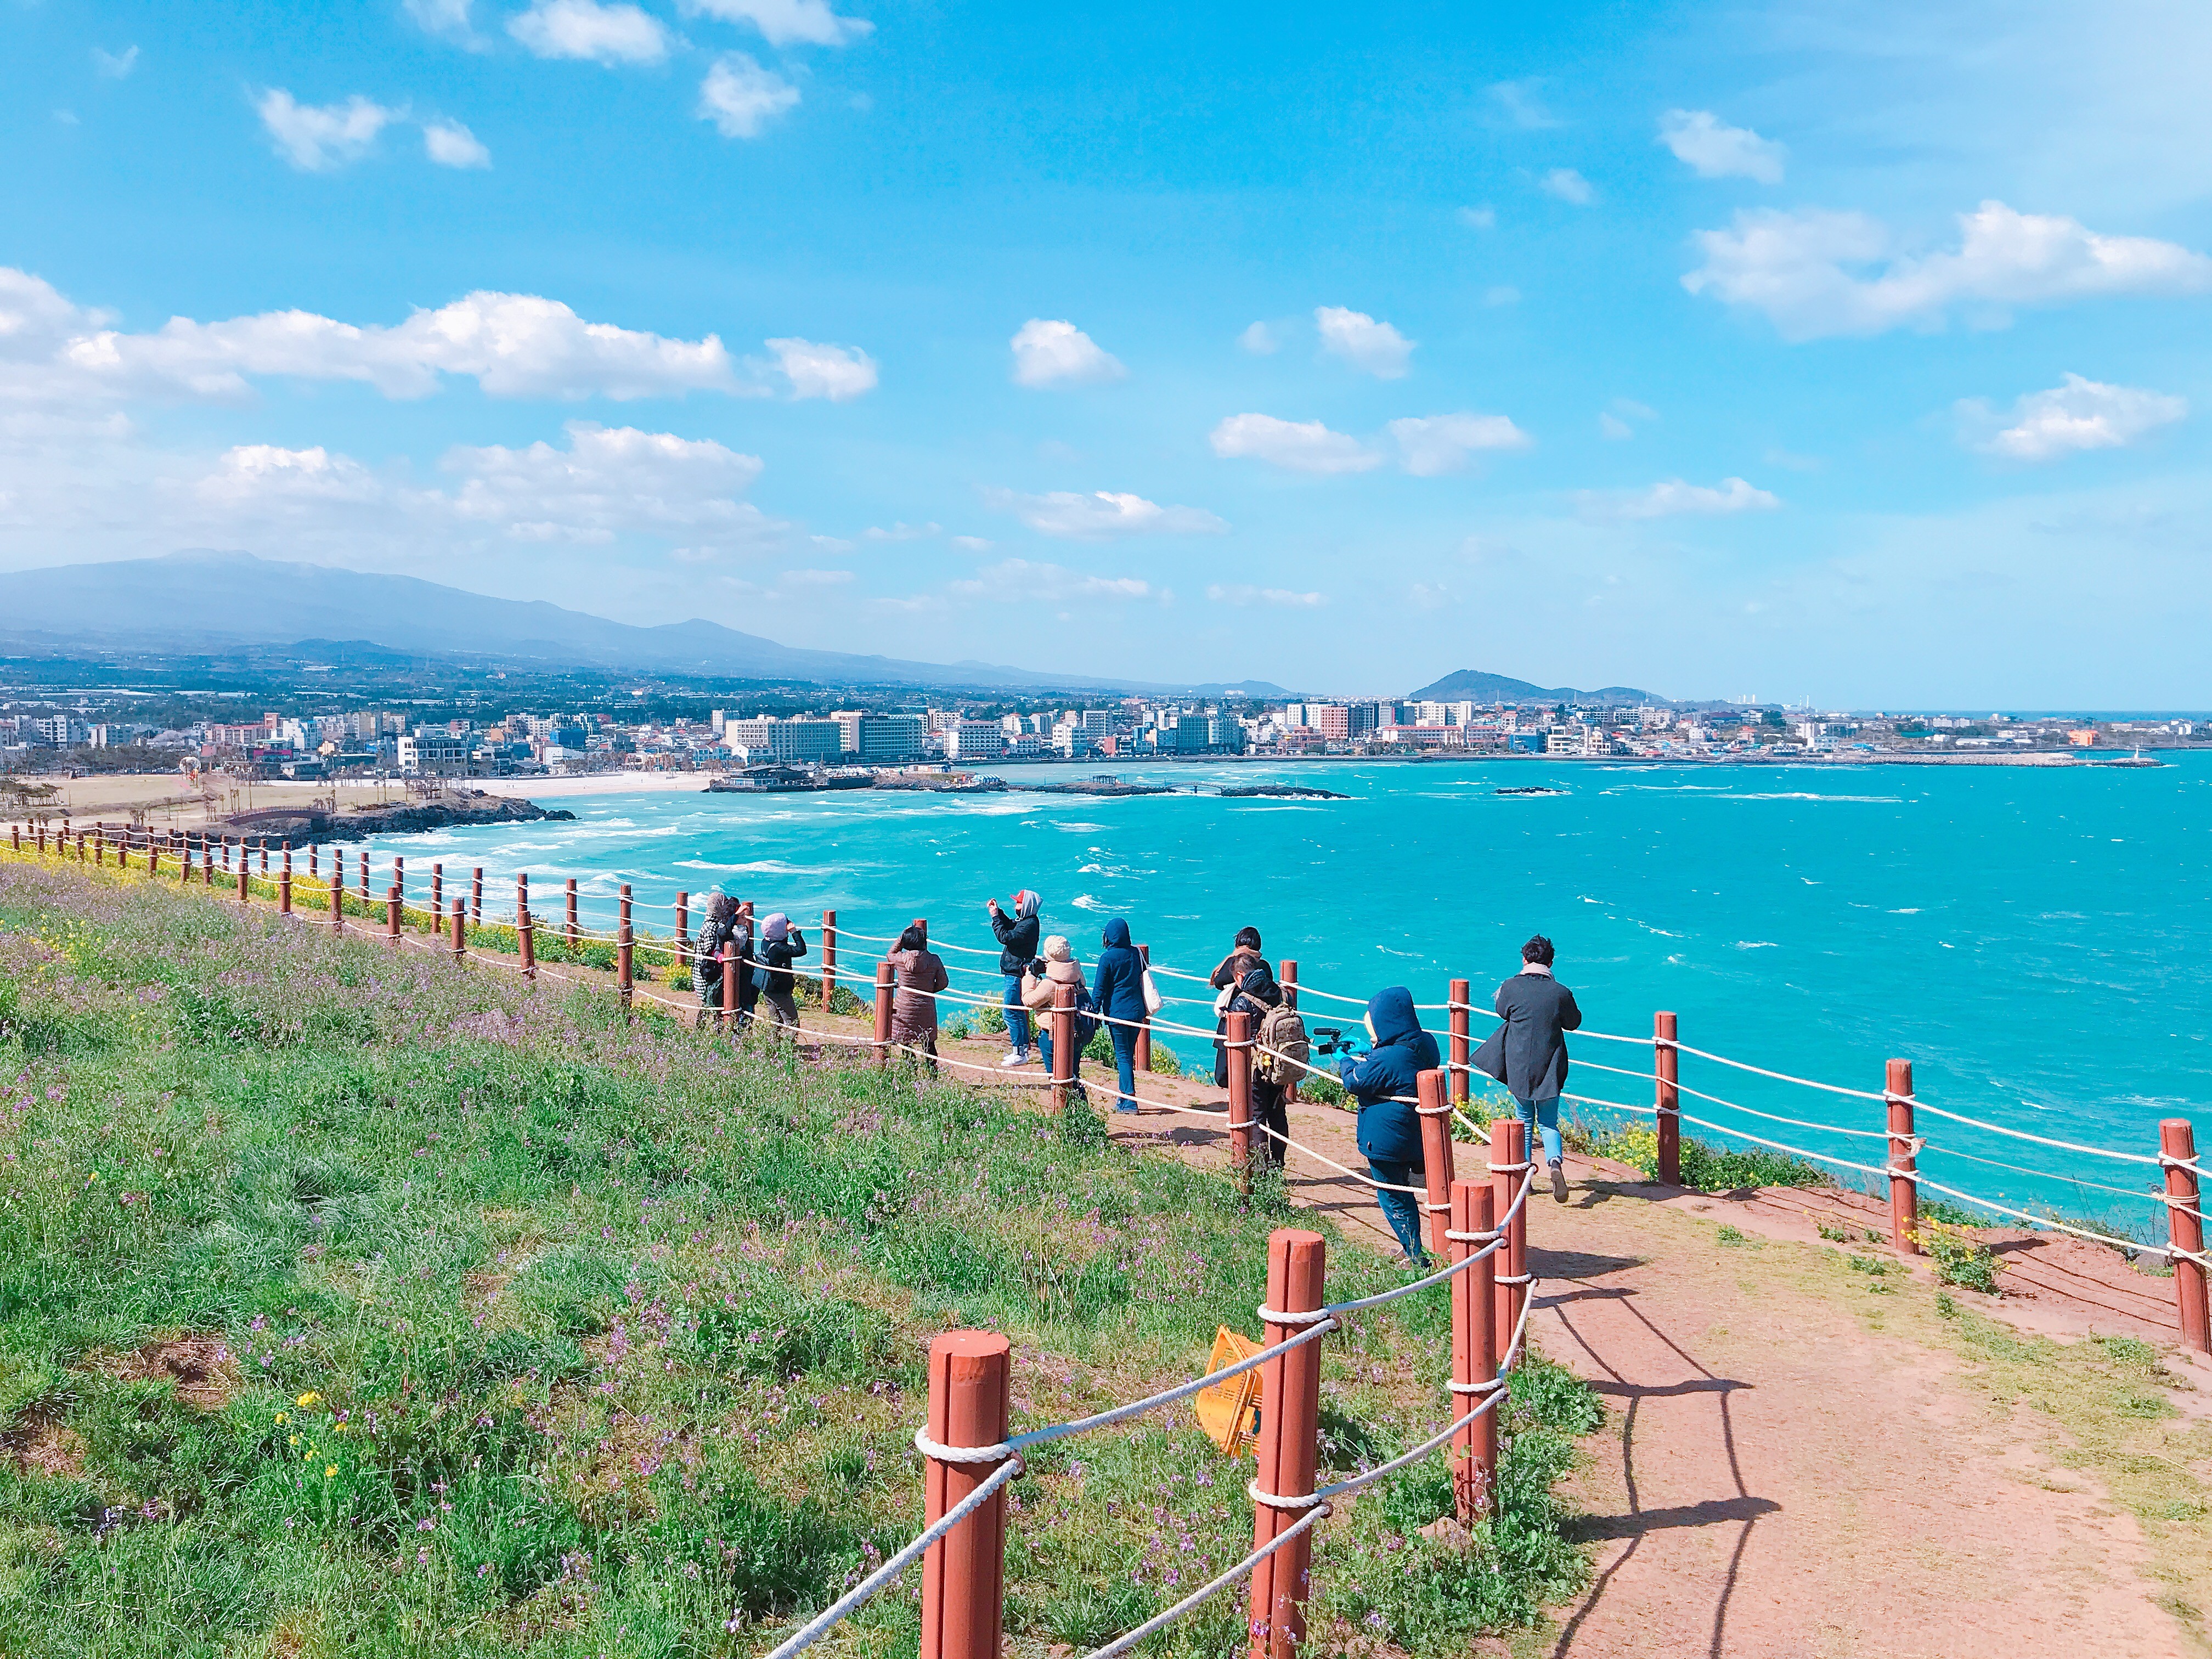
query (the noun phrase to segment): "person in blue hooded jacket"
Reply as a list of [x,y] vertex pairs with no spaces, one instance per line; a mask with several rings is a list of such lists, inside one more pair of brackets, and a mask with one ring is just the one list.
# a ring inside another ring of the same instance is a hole
[[1139,1027],[1148,1017],[1143,987],[1144,964],[1140,955],[1132,945],[1128,924],[1118,916],[1105,923],[1102,935],[1103,948],[1096,968],[1092,993],[1095,1007],[1110,1036],[1117,1066],[1119,1091],[1115,1111],[1135,1114],[1133,1059]]
[[1439,1050],[1433,1037],[1421,1028],[1409,989],[1392,986],[1371,999],[1365,1019],[1371,1046],[1365,1056],[1343,1058],[1339,1063],[1340,1080],[1358,1102],[1357,1143],[1374,1179],[1386,1185],[1376,1192],[1377,1204],[1411,1261],[1419,1267],[1427,1261],[1421,1242],[1419,1200],[1413,1192],[1388,1190],[1392,1187],[1419,1187],[1425,1170],[1419,1116],[1414,1107],[1419,1073],[1440,1067]]

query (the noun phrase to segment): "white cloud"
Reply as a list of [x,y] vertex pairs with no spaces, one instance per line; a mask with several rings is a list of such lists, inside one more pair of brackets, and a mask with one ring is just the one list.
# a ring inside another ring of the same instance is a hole
[[939,533],[942,526],[933,521],[916,526],[899,520],[889,528],[872,526],[863,532],[864,539],[874,542],[902,542],[926,538]]
[[405,10],[424,32],[472,46],[480,45],[471,18],[472,0],[404,0]]
[[822,398],[836,403],[860,396],[878,386],[877,366],[867,352],[856,348],[787,337],[769,339],[765,344],[777,355],[777,365],[791,383],[794,399]]
[[636,5],[627,3],[602,4],[599,0],[535,0],[528,9],[508,18],[507,33],[540,58],[568,58],[593,61],[605,64],[658,63],[667,56],[670,43],[665,25]]
[[1589,205],[1595,198],[1594,187],[1577,169],[1568,167],[1549,169],[1539,181],[1539,187],[1547,193],[1562,201],[1577,205]]
[[1648,406],[1628,398],[1615,398],[1609,409],[1600,413],[1598,423],[1601,435],[1609,440],[1620,441],[1632,438],[1635,431],[1631,421],[1647,422],[1657,419],[1656,411]]
[[740,51],[723,53],[710,68],[702,83],[697,113],[700,118],[712,121],[724,137],[750,138],[758,136],[766,122],[800,103],[799,89]]
[[1529,447],[1532,440],[1507,416],[1460,412],[1426,417],[1408,417],[1390,421],[1386,429],[1401,447],[1402,470],[1415,476],[1436,476],[1461,471],[1475,452],[1522,449]]
[[1555,128],[1562,124],[1545,108],[1537,93],[1542,83],[1540,78],[1532,78],[1494,83],[1486,89],[1507,123],[1521,130],[1541,130]]
[[1455,215],[1460,223],[1469,228],[1485,230],[1493,228],[1496,224],[1496,212],[1491,205],[1485,204],[1479,207],[1462,206],[1457,210]]
[[1342,307],[1318,307],[1314,314],[1323,348],[1359,370],[1384,380],[1404,377],[1415,343],[1404,338],[1392,325]]
[[281,155],[301,171],[328,171],[366,155],[386,125],[405,118],[405,110],[384,106],[358,94],[341,104],[320,106],[299,105],[286,90],[273,88],[263,94],[254,105],[267,132]]
[[1416,581],[1409,587],[1409,595],[1417,607],[1425,611],[1433,611],[1451,607],[1458,602],[1446,584]]
[[107,313],[77,307],[41,279],[0,267],[0,401],[51,408],[99,404],[130,396],[236,402],[250,395],[249,375],[366,382],[392,398],[427,396],[447,374],[473,378],[488,395],[514,398],[663,397],[698,390],[763,396],[765,390],[741,382],[719,337],[688,341],[585,320],[559,301],[531,295],[479,291],[392,326],[349,325],[305,311],[275,312],[210,323],[175,317],[154,333],[116,331]]
[[1587,516],[1632,520],[1646,520],[1682,514],[1727,515],[1748,511],[1778,509],[1782,502],[1770,492],[1754,487],[1741,477],[1729,477],[1717,487],[1692,485],[1679,478],[1662,482],[1638,491],[1609,493],[1585,491],[1577,499]]
[[1255,321],[1238,336],[1238,343],[1248,353],[1259,356],[1272,355],[1279,349],[1280,341],[1268,324],[1264,321]]
[[2039,462],[2087,450],[2121,447],[2156,428],[2184,419],[2189,411],[2185,398],[2150,390],[2099,383],[2067,372],[2060,386],[2021,396],[2005,416],[1996,416],[1984,399],[1963,400],[1957,407],[1969,443],[1984,452],[2015,460]]
[[834,46],[844,45],[872,33],[875,26],[868,20],[836,15],[825,0],[680,0],[681,9],[687,15],[707,15],[726,21],[751,23],[771,45],[781,46],[795,42]]
[[1609,411],[1601,411],[1599,416],[1599,428],[1602,437],[1613,441],[1624,441],[1634,438],[1634,429],[1629,423]]
[[797,588],[846,586],[855,580],[854,571],[831,568],[798,568],[783,571],[778,580],[784,586]]
[[141,51],[135,43],[120,54],[113,54],[98,47],[92,48],[90,55],[97,73],[104,78],[121,80],[129,76],[134,70]]
[[1960,217],[1959,246],[1922,255],[1905,252],[1885,225],[1865,215],[1814,210],[1740,211],[1731,228],[1696,233],[1706,263],[1680,279],[1688,291],[1763,311],[1787,339],[1800,340],[1837,335],[1872,336],[1901,325],[1936,330],[1959,308],[1979,325],[2002,325],[2006,307],[2119,295],[2195,294],[2212,287],[2212,259],[2167,241],[2095,234],[2069,217],[2021,214],[2000,201],[1990,200]]
[[969,535],[961,535],[950,538],[950,544],[966,551],[977,552],[988,550],[996,544],[987,538]]
[[1164,507],[1132,494],[1100,491],[1085,494],[1065,491],[1031,495],[996,489],[985,493],[986,504],[996,510],[1012,512],[1027,526],[1047,535],[1077,539],[1097,539],[1140,534],[1222,534],[1230,529],[1226,522],[1207,510],[1183,506]]
[[1039,388],[1060,385],[1088,385],[1118,380],[1127,376],[1124,366],[1069,321],[1032,319],[1024,323],[1010,342],[1014,361],[1013,380],[1022,386]]
[[1349,435],[1331,430],[1321,422],[1294,422],[1259,413],[1245,413],[1225,418],[1211,432],[1209,443],[1219,457],[1257,459],[1286,469],[1324,475],[1367,471],[1382,464],[1383,458]]
[[465,125],[453,120],[434,120],[423,124],[425,151],[429,159],[439,165],[460,169],[487,168],[492,164],[489,152]]
[[246,445],[232,447],[221,457],[216,471],[200,482],[200,494],[210,501],[230,504],[270,498],[363,504],[380,500],[386,490],[372,472],[348,456],[333,456],[322,446],[295,450],[270,445]]
[[1164,601],[1171,596],[1143,580],[1132,577],[1114,578],[1087,574],[1054,563],[1009,559],[978,572],[976,578],[950,583],[950,590],[964,597],[1025,598],[1054,604],[1078,599],[1139,600],[1157,598]]
[[1326,596],[1319,592],[1301,592],[1291,590],[1242,585],[1210,585],[1206,592],[1209,600],[1242,608],[1261,606],[1297,609],[1318,608],[1327,603]]
[[1750,129],[1723,125],[1711,111],[1674,109],[1659,118],[1659,141],[1703,178],[1742,177],[1772,185],[1783,181],[1787,149],[1778,142],[1765,139]]

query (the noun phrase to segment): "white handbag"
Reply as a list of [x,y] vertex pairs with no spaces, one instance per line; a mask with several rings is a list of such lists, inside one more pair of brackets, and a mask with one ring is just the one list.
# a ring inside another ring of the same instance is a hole
[[1164,1000],[1159,991],[1151,969],[1147,967],[1143,970],[1141,981],[1143,998],[1148,1017],[1158,1014],[1163,1006]]

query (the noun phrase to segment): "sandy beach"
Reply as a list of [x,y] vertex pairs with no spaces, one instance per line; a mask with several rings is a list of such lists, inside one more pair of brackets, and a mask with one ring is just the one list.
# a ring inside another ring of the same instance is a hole
[[[235,812],[282,806],[305,806],[336,795],[343,805],[404,803],[410,797],[404,782],[364,780],[304,782],[238,782],[221,775],[210,775],[207,793],[183,774],[125,774],[71,778],[57,775],[26,777],[26,784],[52,786],[58,793],[46,810],[76,819],[122,821],[141,810],[150,824],[185,827]],[[513,798],[549,802],[562,798],[655,792],[702,792],[710,774],[638,771],[563,777],[514,777],[459,781],[462,787]]]

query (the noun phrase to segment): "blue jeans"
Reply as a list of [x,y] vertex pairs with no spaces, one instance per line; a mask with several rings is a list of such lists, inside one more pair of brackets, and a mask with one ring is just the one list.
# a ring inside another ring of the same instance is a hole
[[1020,1058],[1026,1061],[1030,1053],[1030,1028],[1028,1012],[1021,1000],[1022,975],[1006,975],[1002,1002],[1011,1048]]
[[1564,1145],[1558,1127],[1559,1099],[1556,1097],[1537,1102],[1516,1097],[1513,1097],[1517,1115],[1524,1126],[1524,1147],[1534,1158],[1540,1135],[1541,1157],[1534,1160],[1544,1164],[1561,1162]]
[[1134,1055],[1139,1031],[1135,1025],[1115,1024],[1106,1027],[1109,1032],[1118,1073],[1119,1095],[1116,1111],[1134,1112],[1137,1109],[1133,1097],[1134,1079]]
[[[1036,1036],[1038,1054],[1048,1078],[1054,1074],[1054,1053],[1052,1036],[1048,1022],[1040,1020]],[[1082,1093],[1079,1081],[1082,1054],[1079,1048],[1073,1057],[1071,1066],[1071,1077],[1077,1080],[1077,1092]]]
[[[1409,1260],[1419,1266],[1427,1261],[1421,1241],[1421,1199],[1413,1193],[1377,1189],[1376,1200]],[[1370,1173],[1376,1181],[1395,1186],[1419,1186],[1421,1169],[1405,1164],[1370,1159]]]

